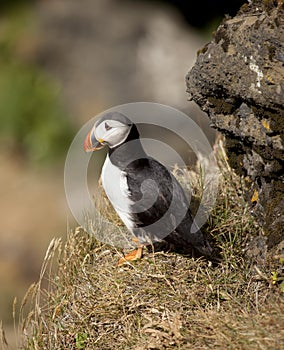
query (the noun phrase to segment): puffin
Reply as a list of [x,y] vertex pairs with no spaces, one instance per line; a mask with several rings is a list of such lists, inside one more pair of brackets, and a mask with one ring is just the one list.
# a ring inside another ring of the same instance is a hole
[[107,197],[120,218],[132,235],[137,248],[124,256],[118,261],[118,267],[129,261],[141,259],[143,246],[151,246],[158,242],[166,242],[178,250],[187,250],[192,249],[208,259],[212,254],[212,248],[197,225],[189,207],[189,202],[181,185],[169,170],[157,160],[147,154],[142,145],[137,127],[127,116],[117,111],[110,111],[102,115],[96,122],[85,138],[83,149],[87,152],[97,151],[106,146],[107,150],[107,155],[102,168],[101,177],[102,185]]

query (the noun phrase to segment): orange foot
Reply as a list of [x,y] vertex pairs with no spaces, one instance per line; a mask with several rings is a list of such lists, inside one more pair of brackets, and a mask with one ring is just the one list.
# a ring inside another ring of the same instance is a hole
[[136,260],[141,259],[142,255],[143,248],[144,247],[140,246],[136,250],[132,251],[123,257],[119,259],[118,264],[117,262],[117,267],[119,267],[127,263],[127,262]]

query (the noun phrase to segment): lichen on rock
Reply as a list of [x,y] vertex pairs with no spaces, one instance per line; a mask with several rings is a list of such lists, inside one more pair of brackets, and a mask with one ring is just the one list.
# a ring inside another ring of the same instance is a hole
[[249,190],[247,194],[247,198],[258,221],[263,227],[269,249],[283,240],[284,234],[284,46],[284,8],[283,1],[270,1],[253,0],[243,6],[235,17],[225,19],[216,31],[212,40],[204,49],[200,50],[196,63],[186,77],[187,89],[190,99],[194,100],[210,117],[212,125],[226,136],[226,146],[229,162],[238,174],[245,175],[249,181]]

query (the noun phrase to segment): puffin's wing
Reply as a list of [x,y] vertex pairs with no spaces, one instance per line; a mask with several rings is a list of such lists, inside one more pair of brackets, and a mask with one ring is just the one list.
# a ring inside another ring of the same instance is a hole
[[142,228],[151,236],[152,240],[160,240],[172,232],[185,216],[189,205],[183,190],[173,175],[171,175],[167,168],[157,161],[151,158],[141,159],[131,163],[126,172],[130,197],[134,204],[132,206],[131,211],[132,220],[137,228]]
[[192,244],[202,255],[210,256],[212,251],[210,245],[204,237],[203,233],[199,230],[195,223],[190,210],[188,201],[183,189],[174,176],[169,172],[167,168],[157,161],[151,158],[147,159],[139,160],[127,171],[127,180],[131,198],[134,203],[131,214],[133,222],[136,228],[132,231],[141,241],[145,236],[153,242],[165,239],[177,246],[187,247]]

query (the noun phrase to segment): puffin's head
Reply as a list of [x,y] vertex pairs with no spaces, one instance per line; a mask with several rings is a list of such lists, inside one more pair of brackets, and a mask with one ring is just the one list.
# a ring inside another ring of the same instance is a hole
[[87,136],[84,143],[84,148],[86,152],[91,152],[103,148],[106,144],[111,148],[118,146],[126,140],[133,125],[132,121],[125,116],[121,113],[117,112],[110,112],[105,114],[97,120],[95,124]]

